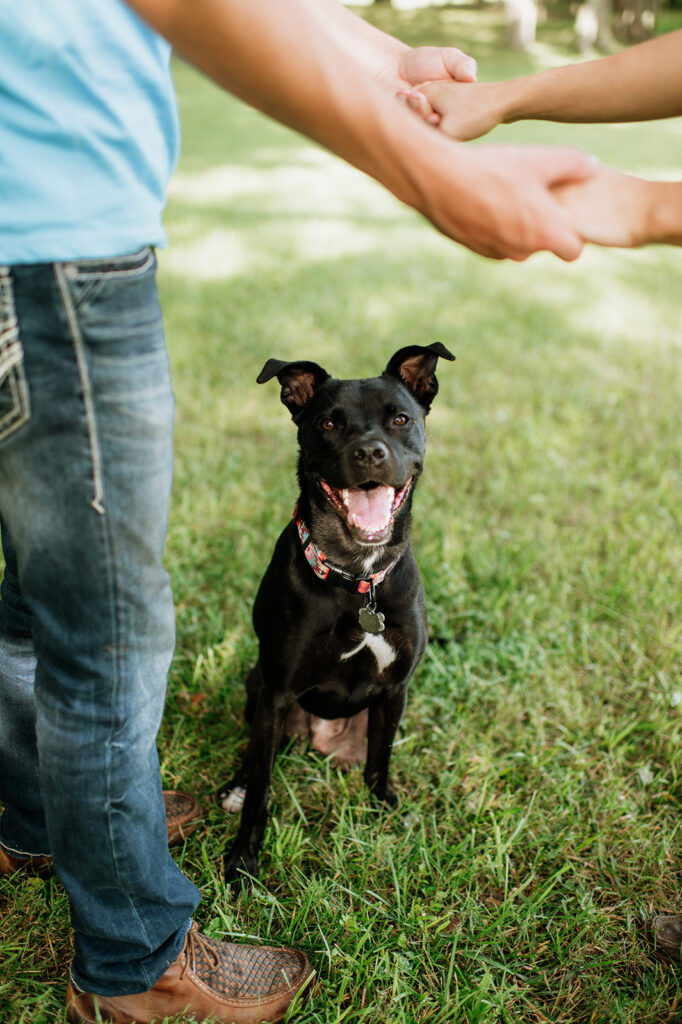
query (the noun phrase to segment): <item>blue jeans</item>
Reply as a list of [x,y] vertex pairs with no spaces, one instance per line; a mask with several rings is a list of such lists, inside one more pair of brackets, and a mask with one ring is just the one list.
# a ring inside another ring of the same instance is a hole
[[170,858],[156,744],[174,639],[174,612],[168,576],[162,566],[172,472],[173,401],[155,280],[156,261],[151,249],[123,258],[0,268],[0,511],[6,566],[0,601],[0,798],[5,808],[0,821],[0,844],[15,856],[50,854],[70,900],[74,933],[73,981],[82,989],[104,995],[128,994],[149,989],[179,953],[200,893]]

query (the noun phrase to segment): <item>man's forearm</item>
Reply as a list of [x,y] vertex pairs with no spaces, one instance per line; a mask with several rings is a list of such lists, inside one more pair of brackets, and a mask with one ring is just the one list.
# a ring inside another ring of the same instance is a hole
[[318,142],[379,180],[401,199],[419,207],[419,200],[409,174],[394,157],[394,148],[399,146],[401,131],[429,140],[432,132],[369,77],[355,70],[349,75],[346,59],[310,15],[309,0],[289,0],[285,5],[274,0],[251,0],[247,3],[221,0],[196,0],[190,5],[181,0],[129,0],[130,6],[177,47],[184,56],[222,86],[260,110]]
[[410,49],[408,45],[385,33],[350,11],[337,0],[305,0],[309,13],[326,32],[333,32],[335,45],[347,59],[373,77],[379,77],[388,63],[397,59],[401,52],[406,52]]
[[503,109],[499,120],[506,123],[524,119],[540,119],[564,122],[602,123],[664,118],[682,114],[682,29],[605,58],[578,64],[569,65],[505,83],[501,87]]
[[549,191],[555,183],[584,180],[594,172],[585,156],[572,150],[497,153],[465,148],[432,129],[397,101],[390,90],[348,60],[335,43],[335,34],[311,15],[308,0],[213,0],[128,0],[130,6],[213,80],[258,109],[316,141],[386,186],[394,195],[426,216],[440,231],[483,255],[524,259],[535,251],[546,248],[565,259],[575,259],[581,250],[580,240]]

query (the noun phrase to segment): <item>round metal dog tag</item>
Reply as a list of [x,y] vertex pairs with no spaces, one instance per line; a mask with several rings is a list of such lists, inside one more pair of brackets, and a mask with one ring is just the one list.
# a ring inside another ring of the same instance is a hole
[[377,634],[385,630],[385,618],[384,614],[373,609],[369,606],[365,606],[359,609],[358,615],[359,623],[364,630],[371,634]]

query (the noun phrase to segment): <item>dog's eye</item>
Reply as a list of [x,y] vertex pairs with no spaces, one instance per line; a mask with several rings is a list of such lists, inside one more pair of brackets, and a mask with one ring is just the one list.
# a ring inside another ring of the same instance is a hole
[[335,424],[333,420],[329,418],[324,418],[321,422],[321,426],[323,430],[327,431],[331,431],[335,429]]
[[409,422],[409,418],[405,413],[400,413],[393,418],[393,424],[400,427],[405,425]]

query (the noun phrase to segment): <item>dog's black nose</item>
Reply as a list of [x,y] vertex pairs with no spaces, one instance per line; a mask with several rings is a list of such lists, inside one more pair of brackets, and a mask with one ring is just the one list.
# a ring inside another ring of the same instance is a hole
[[377,464],[383,461],[388,455],[388,448],[382,441],[375,441],[373,442],[359,446],[353,451],[353,457],[358,464],[367,466]]

